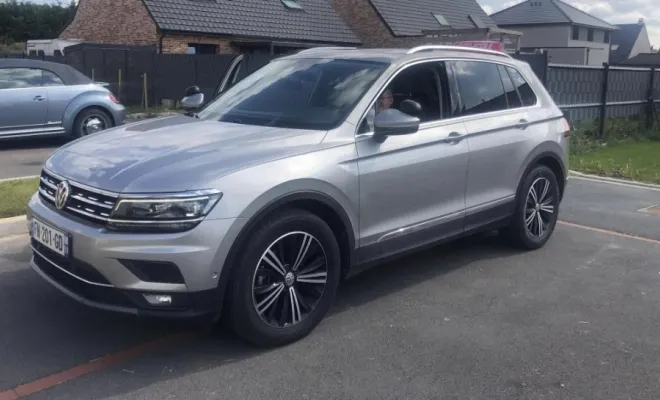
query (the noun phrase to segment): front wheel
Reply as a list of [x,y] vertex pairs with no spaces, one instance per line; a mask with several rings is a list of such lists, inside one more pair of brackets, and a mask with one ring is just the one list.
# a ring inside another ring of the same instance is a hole
[[340,250],[333,232],[323,220],[308,211],[293,209],[272,216],[253,233],[241,254],[240,261],[233,274],[228,293],[229,309],[229,321],[234,331],[240,336],[256,345],[265,346],[276,346],[292,342],[305,336],[317,326],[332,305],[340,278]]
[[532,169],[526,176],[518,194],[516,208],[509,226],[505,231],[512,244],[520,248],[531,250],[537,249],[545,245],[554,230],[558,218],[560,193],[556,177],[552,170],[545,166],[541,165]]

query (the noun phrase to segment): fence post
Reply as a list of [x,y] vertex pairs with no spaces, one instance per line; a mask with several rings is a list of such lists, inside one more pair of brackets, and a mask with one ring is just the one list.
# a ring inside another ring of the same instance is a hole
[[144,102],[143,102],[145,110],[145,112],[149,113],[148,112],[148,102],[147,79],[147,75],[146,71],[143,75],[143,96]]
[[121,101],[122,97],[122,71],[121,67],[118,71],[118,92],[117,94],[120,101]]
[[544,64],[543,85],[547,87],[547,83],[549,72],[549,58],[548,51],[544,50],[542,54],[544,55]]
[[651,70],[650,81],[649,79],[650,84],[648,92],[647,102],[646,125],[647,130],[651,130],[653,127],[654,118],[655,110],[654,88],[655,80],[655,67],[652,67]]
[[607,109],[607,95],[608,91],[609,71],[610,68],[609,63],[603,63],[603,77],[602,86],[600,111],[599,122],[599,137],[602,138],[604,137],[605,129],[605,125]]

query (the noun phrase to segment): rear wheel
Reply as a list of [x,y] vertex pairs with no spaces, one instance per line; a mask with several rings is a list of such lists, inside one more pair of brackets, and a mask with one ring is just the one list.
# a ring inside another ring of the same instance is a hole
[[251,237],[241,253],[240,261],[234,272],[228,293],[229,309],[229,321],[236,334],[259,346],[274,346],[286,344],[302,338],[314,329],[326,314],[334,299],[340,276],[340,260],[339,247],[332,231],[325,222],[314,214],[301,210],[291,210],[271,216]]
[[554,230],[558,217],[560,192],[556,176],[548,167],[541,165],[532,169],[525,178],[518,195],[516,208],[509,226],[505,231],[512,244],[521,248],[531,250],[540,248],[548,241]]
[[112,120],[108,113],[98,108],[88,108],[90,109],[83,110],[75,119],[72,133],[74,138],[78,138],[102,131],[111,127],[112,127]]

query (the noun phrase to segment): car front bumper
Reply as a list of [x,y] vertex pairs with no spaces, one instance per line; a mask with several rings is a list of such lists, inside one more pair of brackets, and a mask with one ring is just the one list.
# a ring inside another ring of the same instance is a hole
[[[27,217],[29,227],[33,218],[69,235],[70,249],[67,259],[30,238],[33,254],[31,265],[44,279],[69,296],[85,304],[103,309],[139,315],[190,317],[214,313],[220,309],[222,295],[218,288],[218,282],[225,259],[232,242],[232,230],[236,219],[205,220],[192,230],[183,233],[147,234],[116,233],[59,211],[35,194],[29,202]],[[172,300],[162,303],[153,303],[154,296],[167,296]]]

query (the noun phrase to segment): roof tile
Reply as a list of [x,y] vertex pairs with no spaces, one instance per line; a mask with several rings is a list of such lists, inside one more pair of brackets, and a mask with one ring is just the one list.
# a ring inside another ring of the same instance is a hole
[[278,0],[143,0],[160,29],[194,33],[211,33],[221,35],[244,36],[275,38],[282,40],[297,40],[344,44],[360,44],[359,40],[344,22],[328,0],[299,0],[303,10],[289,10]]
[[471,14],[479,17],[487,27],[497,27],[491,19],[479,5],[476,0],[369,0],[383,18],[395,36],[420,36],[423,30],[437,30],[442,28],[434,17],[433,13],[442,15],[453,29],[465,29],[476,28],[475,24],[468,18]]
[[569,23],[594,27],[603,29],[616,30],[616,26],[610,24],[570,5],[559,0],[528,0],[493,14],[491,17],[494,22],[502,26],[523,25],[546,24],[567,24]]

